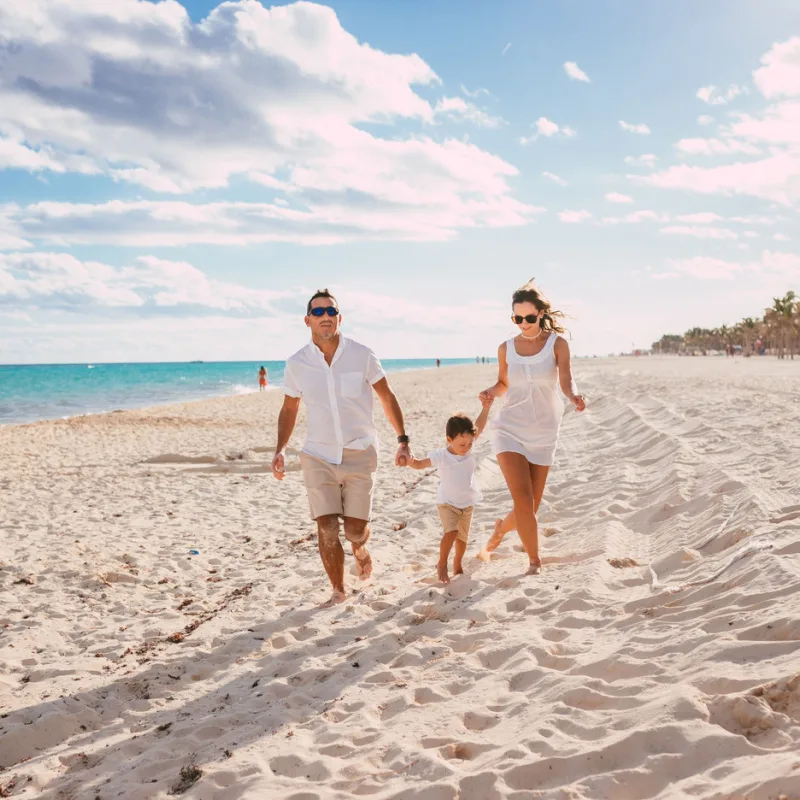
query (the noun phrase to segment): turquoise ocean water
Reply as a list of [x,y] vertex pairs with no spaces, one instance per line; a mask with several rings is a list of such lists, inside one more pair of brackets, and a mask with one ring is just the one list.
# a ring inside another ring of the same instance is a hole
[[[275,388],[282,386],[284,361],[266,362],[131,363],[54,365],[0,365],[0,424],[21,423],[172,403],[220,396],[242,394],[258,390],[257,373],[262,364],[268,369],[270,387]],[[389,359],[381,361],[387,373],[423,368],[435,367],[435,359]],[[475,359],[442,359],[442,365],[475,363]]]

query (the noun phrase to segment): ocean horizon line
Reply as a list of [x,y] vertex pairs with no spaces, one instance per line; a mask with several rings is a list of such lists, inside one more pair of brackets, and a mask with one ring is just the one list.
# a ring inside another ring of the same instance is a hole
[[[45,364],[0,364],[0,425],[12,425],[106,413],[258,392],[258,368],[263,365],[267,370],[270,389],[281,388],[286,360],[198,361],[84,362]],[[478,356],[463,358],[432,358],[382,359],[381,363],[388,374],[412,370],[436,368],[437,359],[442,366],[493,364],[497,359]]]

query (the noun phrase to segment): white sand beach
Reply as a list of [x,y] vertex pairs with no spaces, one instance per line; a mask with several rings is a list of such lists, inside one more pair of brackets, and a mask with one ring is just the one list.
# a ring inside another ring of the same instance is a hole
[[[589,402],[584,415],[568,411],[540,515],[543,572],[526,578],[527,560],[511,533],[489,564],[474,558],[496,518],[510,508],[508,493],[485,438],[475,445],[485,503],[477,509],[463,575],[444,588],[434,581],[440,529],[435,503],[436,475],[394,468],[391,430],[376,408],[383,445],[371,544],[375,567],[371,581],[361,585],[347,555],[347,603],[319,611],[330,590],[319,560],[296,455],[305,425],[301,415],[283,484],[268,474],[281,393],[273,392],[0,429],[0,797],[163,799],[167,798],[298,800],[361,797],[426,800],[703,798],[800,799],[800,361],[710,358],[631,358],[575,361],[575,375]],[[415,455],[443,445],[443,425],[451,410],[479,413],[478,392],[494,380],[494,367],[473,365],[389,376],[404,409]]]

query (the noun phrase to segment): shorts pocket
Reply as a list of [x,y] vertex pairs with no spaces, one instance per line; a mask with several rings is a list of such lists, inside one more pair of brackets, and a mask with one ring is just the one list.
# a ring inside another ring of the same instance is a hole
[[361,395],[365,387],[366,381],[363,373],[357,372],[343,373],[340,377],[340,386],[342,396],[346,398],[355,398]]

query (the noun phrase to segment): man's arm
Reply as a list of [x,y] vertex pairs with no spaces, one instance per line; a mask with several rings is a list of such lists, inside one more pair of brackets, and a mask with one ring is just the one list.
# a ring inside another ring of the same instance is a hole
[[283,404],[279,414],[276,451],[272,463],[272,474],[277,480],[282,480],[285,474],[285,462],[283,452],[286,447],[294,429],[300,405],[300,398],[285,395]]
[[[388,382],[387,378],[383,377],[372,385],[380,400],[385,416],[394,429],[398,436],[405,435],[405,430],[403,414],[398,401]],[[395,462],[396,466],[406,466],[411,454],[408,443],[401,443],[398,447]]]

